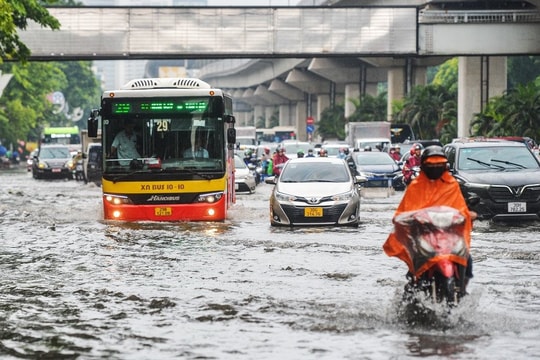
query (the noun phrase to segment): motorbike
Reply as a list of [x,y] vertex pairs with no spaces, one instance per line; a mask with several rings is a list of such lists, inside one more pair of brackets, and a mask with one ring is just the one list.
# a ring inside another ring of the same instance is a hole
[[454,307],[466,293],[468,278],[466,272],[469,261],[469,250],[464,237],[465,217],[456,209],[445,206],[436,206],[418,210],[401,213],[393,219],[397,239],[403,244],[408,251],[410,272],[406,275],[409,281],[405,287],[404,300],[410,302],[418,298],[418,294],[422,294],[433,302],[444,303]]
[[392,181],[393,185],[396,190],[404,190],[409,183],[420,174],[420,170],[421,171],[419,166],[416,166],[412,168],[413,173],[412,174],[408,181],[406,180],[404,175],[402,171],[394,177]]

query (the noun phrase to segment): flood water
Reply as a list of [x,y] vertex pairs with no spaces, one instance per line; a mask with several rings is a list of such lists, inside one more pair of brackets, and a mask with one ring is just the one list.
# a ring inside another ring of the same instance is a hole
[[471,251],[474,258],[474,276],[468,287],[469,295],[450,313],[433,305],[433,315],[428,319],[403,318],[399,301],[405,281],[406,266],[397,259],[386,257],[381,247],[391,229],[391,218],[402,194],[365,196],[362,206],[362,223],[359,228],[271,228],[268,217],[268,195],[272,185],[260,184],[253,195],[240,194],[228,220],[221,223],[116,223],[101,220],[101,189],[93,184],[63,180],[35,180],[24,169],[0,172],[0,269],[2,276],[0,298],[0,359],[406,359],[419,358],[442,359],[520,359],[537,358],[540,351],[540,225],[536,223],[507,225],[484,222],[475,223]]

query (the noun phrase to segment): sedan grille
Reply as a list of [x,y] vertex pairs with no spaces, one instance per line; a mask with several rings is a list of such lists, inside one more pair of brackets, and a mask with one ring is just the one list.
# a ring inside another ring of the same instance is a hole
[[540,200],[540,185],[529,185],[522,187],[496,186],[491,186],[489,190],[489,196],[496,202],[504,202],[520,200],[523,201],[535,202]]
[[282,205],[283,210],[292,223],[316,224],[319,223],[337,223],[341,215],[346,208],[347,204],[342,204],[334,206],[328,207],[323,207],[323,217],[304,217],[304,207],[299,207],[291,205]]

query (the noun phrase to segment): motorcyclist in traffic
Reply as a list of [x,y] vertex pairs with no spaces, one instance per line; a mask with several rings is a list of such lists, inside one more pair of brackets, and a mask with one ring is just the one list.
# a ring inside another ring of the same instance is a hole
[[286,156],[285,152],[285,148],[281,147],[274,156],[273,159],[273,172],[275,176],[279,176],[281,172],[283,165],[290,159]]
[[[476,217],[476,213],[469,210],[465,199],[456,180],[448,171],[446,155],[440,146],[433,145],[426,148],[423,153],[421,159],[421,170],[419,176],[414,179],[406,189],[402,199],[394,215],[394,218],[401,213],[409,211],[422,209],[435,206],[447,206],[458,210],[465,218],[464,231],[463,235],[467,248],[470,249],[472,222]],[[383,246],[384,252],[389,256],[398,258],[407,263],[409,270],[407,276],[410,280],[414,271],[414,265],[411,257],[406,247],[398,240],[394,231],[388,237]],[[466,282],[473,276],[472,271],[472,258],[469,256],[466,273]]]
[[416,174],[417,170],[421,165],[421,161],[422,147],[420,144],[414,144],[410,150],[410,156],[406,160],[404,164],[402,169],[403,177],[403,182],[408,186]]

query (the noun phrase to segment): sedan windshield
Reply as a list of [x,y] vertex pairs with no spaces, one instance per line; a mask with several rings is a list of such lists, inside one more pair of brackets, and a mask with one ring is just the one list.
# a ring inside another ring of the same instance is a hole
[[537,169],[540,168],[540,165],[532,153],[525,147],[502,147],[492,146],[494,147],[470,148],[465,148],[461,150],[458,165],[458,170],[487,170],[491,169],[496,170]]
[[300,163],[288,164],[280,176],[280,182],[346,182],[350,181],[350,175],[344,164],[333,164],[329,162],[323,162],[315,164],[308,162],[304,163]]
[[63,148],[57,147],[59,148],[43,148],[40,152],[40,157],[44,159],[63,159],[70,158],[69,148]]
[[359,165],[379,165],[390,164],[392,165],[396,163],[387,153],[383,152],[360,152],[356,154],[356,163]]

